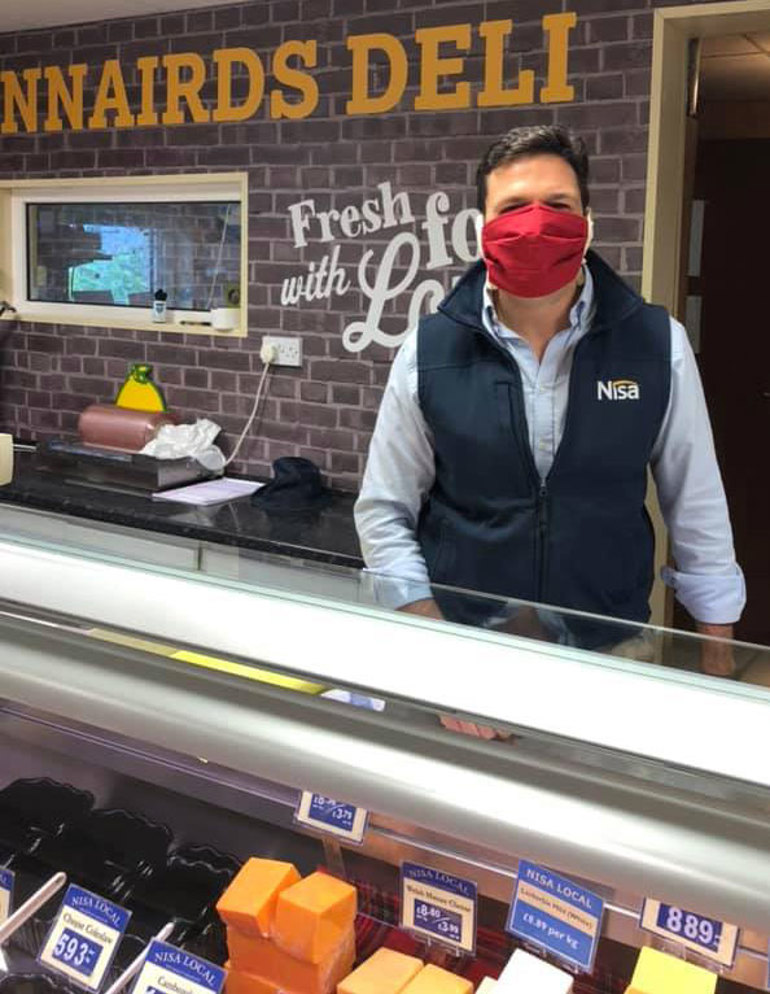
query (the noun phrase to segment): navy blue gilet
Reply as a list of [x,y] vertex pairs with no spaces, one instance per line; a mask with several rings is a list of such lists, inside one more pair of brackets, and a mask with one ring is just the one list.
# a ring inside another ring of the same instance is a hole
[[[483,329],[482,316],[485,267],[480,261],[468,271],[433,314],[420,320],[417,350],[420,406],[435,443],[435,481],[418,521],[418,538],[432,582],[640,622],[647,621],[654,568],[654,534],[645,507],[648,463],[668,405],[671,380],[669,318],[664,308],[648,305],[592,251],[587,259],[595,284],[596,312],[591,328],[576,346],[571,373],[565,431],[549,475],[541,481],[530,447],[519,368],[508,351]],[[462,598],[444,597],[444,612],[463,622]]]

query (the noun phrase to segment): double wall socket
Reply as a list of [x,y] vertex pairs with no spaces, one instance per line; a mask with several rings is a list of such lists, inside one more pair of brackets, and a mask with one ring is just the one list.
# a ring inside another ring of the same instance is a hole
[[291,367],[302,367],[302,338],[295,336],[286,337],[280,336],[263,336],[262,343],[262,347],[269,346],[274,346],[277,350],[277,357],[272,365]]

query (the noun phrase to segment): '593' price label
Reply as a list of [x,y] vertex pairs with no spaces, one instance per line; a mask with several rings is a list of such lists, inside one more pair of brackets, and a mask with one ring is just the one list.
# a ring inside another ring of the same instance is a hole
[[677,942],[696,952],[725,966],[731,967],[734,962],[738,936],[737,927],[699,914],[677,906],[667,904],[647,898],[644,903],[640,923],[642,928],[657,935]]
[[366,830],[368,818],[367,810],[323,795],[305,791],[301,795],[295,814],[295,822],[358,844],[362,843]]
[[41,965],[65,976],[79,985],[91,991],[99,990],[129,921],[130,912],[95,894],[75,885],[69,885],[56,918],[38,958]]

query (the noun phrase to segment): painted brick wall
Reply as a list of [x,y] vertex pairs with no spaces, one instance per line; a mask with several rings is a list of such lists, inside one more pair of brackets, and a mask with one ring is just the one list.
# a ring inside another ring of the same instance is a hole
[[[418,227],[427,196],[437,188],[448,192],[454,210],[474,203],[473,180],[477,160],[488,142],[513,125],[556,121],[581,131],[593,155],[591,185],[599,251],[635,284],[640,274],[653,11],[635,0],[541,0],[259,0],[244,5],[0,36],[0,69],[118,59],[126,66],[141,56],[193,50],[207,56],[216,48],[242,45],[255,49],[267,63],[276,46],[288,39],[317,39],[321,103],[306,120],[269,120],[264,102],[258,116],[247,122],[0,137],[0,177],[64,177],[248,169],[250,180],[250,283],[249,338],[240,340],[132,331],[25,324],[3,333],[0,380],[0,424],[24,439],[74,433],[79,411],[91,401],[111,401],[130,361],[151,361],[173,407],[185,416],[208,415],[221,423],[229,439],[236,437],[251,406],[260,368],[258,353],[262,333],[300,334],[304,339],[305,367],[274,373],[259,429],[244,448],[236,469],[265,475],[275,457],[294,453],[316,459],[334,486],[356,490],[393,351],[377,344],[356,355],[342,348],[342,328],[366,311],[367,301],[355,290],[336,300],[281,307],[281,282],[329,251],[315,240],[299,251],[290,236],[287,208],[307,194],[323,209],[361,203],[382,181],[409,192]],[[511,72],[530,67],[542,81],[546,62],[541,16],[562,9],[576,11],[579,20],[570,38],[569,71],[576,90],[574,103],[501,109],[424,112],[401,110],[380,116],[345,117],[351,58],[345,36],[383,30],[402,38],[410,58],[409,87],[400,107],[411,107],[419,79],[415,28],[470,22],[475,44],[464,75],[477,90],[484,71],[476,26],[484,20],[512,17],[515,23],[508,59]],[[384,237],[340,241],[340,262],[353,272],[365,247],[378,253],[389,240]],[[403,329],[411,293],[389,303],[382,326]],[[464,267],[457,265],[440,275],[445,284]]]

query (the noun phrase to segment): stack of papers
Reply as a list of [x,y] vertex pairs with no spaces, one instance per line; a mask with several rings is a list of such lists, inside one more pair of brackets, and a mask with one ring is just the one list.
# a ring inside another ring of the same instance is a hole
[[152,496],[154,500],[161,500],[201,506],[227,502],[251,495],[264,485],[258,482],[224,477],[219,479],[194,484],[154,493]]

